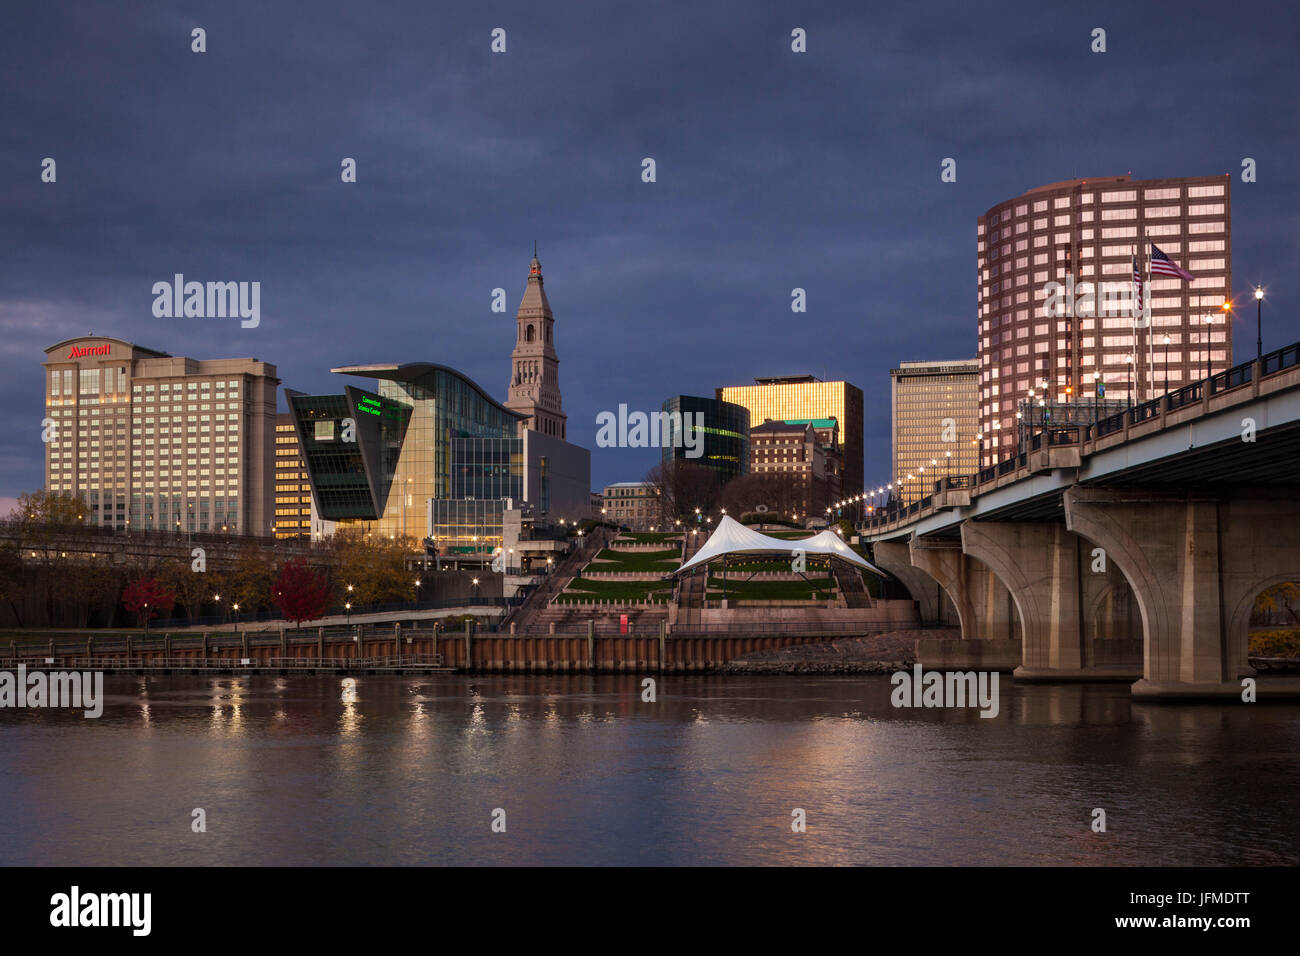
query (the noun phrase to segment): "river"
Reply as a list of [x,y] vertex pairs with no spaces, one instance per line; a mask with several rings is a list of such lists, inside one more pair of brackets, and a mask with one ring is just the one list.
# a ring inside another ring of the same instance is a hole
[[[662,677],[655,702],[643,702],[638,677],[165,677],[106,677],[104,715],[86,720],[79,711],[0,711],[0,863],[6,865],[679,864],[1300,864],[1300,823],[1293,810],[1300,783],[1300,706],[1264,704],[1133,704],[1126,685],[1016,685],[1004,676],[998,717],[980,718],[977,710],[894,709],[887,677]],[[1106,833],[1092,831],[1094,807],[1106,811]],[[796,808],[806,813],[806,833],[791,832]],[[193,832],[194,809],[202,809],[207,832]]]

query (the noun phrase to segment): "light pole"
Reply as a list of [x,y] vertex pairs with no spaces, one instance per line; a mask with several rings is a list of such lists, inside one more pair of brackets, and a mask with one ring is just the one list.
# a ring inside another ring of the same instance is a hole
[[1209,327],[1212,322],[1212,316],[1206,315],[1204,319],[1205,330],[1202,334],[1202,347],[1204,355],[1206,373],[1205,378],[1209,378]]
[[1165,348],[1164,353],[1164,376],[1165,394],[1167,395],[1169,391],[1168,386],[1168,349],[1170,342],[1170,337],[1167,333],[1163,338],[1163,343]]
[[1133,406],[1133,398],[1132,394],[1133,384],[1133,356],[1130,352],[1126,357],[1126,363],[1128,370],[1127,403],[1130,410]]
[[[1232,304],[1230,299],[1226,299],[1222,306],[1225,318],[1225,328],[1230,330]],[[1228,365],[1231,366],[1231,353],[1228,354]],[[1212,373],[1212,366],[1211,368],[1211,375]]]
[[1257,286],[1254,293],[1257,303],[1257,360],[1262,360],[1262,300],[1264,296],[1264,291],[1261,287]]

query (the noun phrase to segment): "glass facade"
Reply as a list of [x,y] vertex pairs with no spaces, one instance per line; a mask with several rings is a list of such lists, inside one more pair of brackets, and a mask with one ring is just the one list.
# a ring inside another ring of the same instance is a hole
[[434,499],[429,502],[430,522],[437,548],[441,554],[489,554],[502,544],[503,533],[502,528],[506,499]]
[[451,497],[452,440],[461,437],[507,439],[516,437],[518,417],[485,394],[476,384],[450,369],[437,366],[403,367],[393,371],[411,376],[400,378],[379,378],[378,391],[384,397],[409,405],[412,410],[409,428],[391,479],[395,490],[374,529],[385,535],[409,534],[424,537],[427,518],[426,502],[431,498]]
[[458,437],[453,439],[451,447],[452,465],[451,498],[509,498],[519,502],[523,496],[524,466],[524,443],[522,439],[483,439]]
[[520,507],[523,498],[524,476],[524,440],[517,438],[478,438],[456,437],[451,440],[451,497],[429,501],[429,522],[436,545],[441,553],[468,553],[490,552],[502,544],[502,515],[507,506]]
[[[359,522],[366,531],[393,537],[423,538],[427,534],[428,500],[469,496],[491,489],[522,489],[522,449],[515,440],[520,418],[490,397],[472,381],[446,366],[421,363],[404,365],[350,366],[332,371],[378,380],[375,393],[349,386],[343,396],[297,396],[289,399],[298,421],[303,454],[323,519]],[[493,441],[462,444],[466,470],[453,476],[454,442],[465,439],[489,439]],[[341,441],[342,420],[350,416],[356,421],[355,443]],[[455,524],[468,526],[470,517],[452,516]],[[499,540],[500,518],[494,518]]]
[[[662,411],[673,417],[674,427],[672,445],[662,449],[662,464],[667,467],[677,460],[698,464],[714,470],[723,484],[749,472],[750,462],[749,436],[750,420],[749,412],[744,406],[714,399],[679,395],[667,399],[662,406]],[[692,443],[703,441],[700,457],[690,457],[684,439],[678,437],[676,426],[686,420],[684,415],[689,415],[692,423],[703,422],[701,437],[691,438]]]

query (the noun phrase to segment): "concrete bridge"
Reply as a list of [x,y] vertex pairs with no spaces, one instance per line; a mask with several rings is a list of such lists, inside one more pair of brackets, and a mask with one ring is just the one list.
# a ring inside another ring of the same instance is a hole
[[[1241,679],[1255,674],[1246,657],[1249,620],[1257,595],[1277,583],[1300,580],[1300,347],[1297,343],[1092,424],[1057,427],[1030,437],[1024,452],[976,474],[937,480],[932,494],[908,507],[877,515],[861,527],[879,565],[899,579],[919,604],[923,621],[960,623],[962,640],[920,648],[926,666],[1013,667],[1018,680],[1137,679],[1131,690],[1137,698],[1241,696]],[[1300,678],[1261,678],[1260,697],[1300,694]]]

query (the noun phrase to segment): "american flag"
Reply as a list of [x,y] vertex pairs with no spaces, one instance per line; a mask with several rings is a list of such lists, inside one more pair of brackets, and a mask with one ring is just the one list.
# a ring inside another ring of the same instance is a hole
[[1134,259],[1133,266],[1133,276],[1135,292],[1136,307],[1139,311],[1143,308],[1142,299],[1142,280],[1139,266]]
[[1164,253],[1152,243],[1151,250],[1151,263],[1150,270],[1152,275],[1159,274],[1174,276],[1190,281],[1195,277],[1177,265]]

